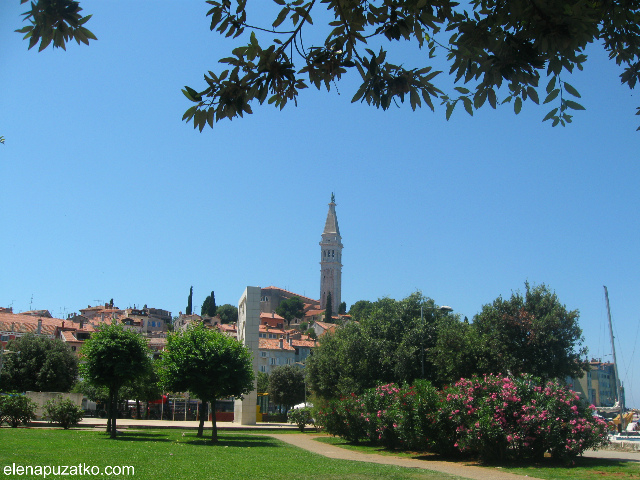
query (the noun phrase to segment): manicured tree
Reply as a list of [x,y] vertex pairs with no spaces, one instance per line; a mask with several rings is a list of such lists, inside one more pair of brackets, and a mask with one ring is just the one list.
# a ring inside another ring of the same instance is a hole
[[305,380],[303,370],[293,365],[284,365],[273,369],[269,376],[269,394],[274,403],[284,406],[286,410],[299,403],[305,401]]
[[146,340],[134,331],[124,329],[120,324],[102,324],[85,343],[82,349],[82,355],[86,362],[82,365],[84,376],[95,385],[107,387],[109,391],[109,421],[108,428],[111,438],[116,438],[116,405],[120,388],[148,372],[151,367],[150,352]]
[[78,361],[76,356],[68,345],[60,339],[52,339],[32,334],[28,334],[17,339],[10,341],[7,349],[21,353],[5,356],[2,372],[1,384],[4,389],[21,392],[30,391],[47,391],[68,392],[76,381],[78,372]]
[[[212,406],[212,442],[217,443],[217,428],[215,406],[216,400],[232,396],[241,396],[248,393],[254,389],[254,377],[251,353],[246,347],[233,338],[214,330],[210,330],[200,324],[191,326],[184,332],[169,334],[166,349],[162,358],[163,373],[167,387],[175,391],[188,391],[204,403],[210,402]],[[201,417],[197,436],[203,436],[204,417]]]
[[185,312],[186,315],[191,315],[192,313],[193,290],[193,286],[190,287],[190,292],[188,298],[188,303]]
[[342,315],[345,314],[346,314],[346,302],[341,302],[339,306],[338,314]]

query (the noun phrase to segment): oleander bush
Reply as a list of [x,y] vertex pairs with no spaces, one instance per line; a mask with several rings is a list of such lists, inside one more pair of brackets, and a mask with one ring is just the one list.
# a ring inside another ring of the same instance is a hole
[[427,382],[420,381],[416,385],[400,387],[392,383],[368,390],[361,396],[353,395],[331,403],[321,411],[318,418],[327,432],[354,442],[365,440],[384,447],[429,451],[450,455],[461,454],[476,456],[485,461],[501,461],[515,459],[539,459],[547,452],[557,459],[570,459],[590,448],[602,447],[608,440],[606,423],[593,415],[592,408],[583,403],[575,393],[555,381],[541,385],[538,379],[528,376],[515,377],[498,375],[462,379],[455,384],[438,391]]
[[78,424],[82,419],[84,415],[82,408],[78,406],[70,399],[62,399],[61,397],[47,401],[44,406],[44,418],[50,422],[57,423],[65,429],[67,429]]
[[17,428],[21,423],[25,425],[35,418],[36,404],[24,395],[16,394],[14,395],[0,395],[0,426],[3,422],[8,424],[13,428]]

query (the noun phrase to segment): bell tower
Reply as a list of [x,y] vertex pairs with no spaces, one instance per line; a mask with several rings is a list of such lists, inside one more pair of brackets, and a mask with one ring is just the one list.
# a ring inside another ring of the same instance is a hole
[[341,272],[342,266],[341,261],[342,247],[341,238],[335,208],[335,195],[332,193],[321,242],[319,244],[321,248],[321,263],[320,306],[321,310],[326,308],[328,294],[331,293],[331,305],[333,314],[337,314],[341,300]]

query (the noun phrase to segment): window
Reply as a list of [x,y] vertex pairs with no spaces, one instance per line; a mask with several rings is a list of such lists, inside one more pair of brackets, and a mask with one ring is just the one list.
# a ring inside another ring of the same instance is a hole
[[270,339],[276,339],[277,337],[277,335],[275,334],[270,333],[268,337]]
[[261,351],[261,357],[267,357],[267,352],[263,351]]
[[266,366],[262,365],[261,367],[260,365],[260,371],[264,373],[265,371],[266,373]]
[[270,364],[272,365],[276,365],[276,358],[273,358],[273,356],[270,360]]

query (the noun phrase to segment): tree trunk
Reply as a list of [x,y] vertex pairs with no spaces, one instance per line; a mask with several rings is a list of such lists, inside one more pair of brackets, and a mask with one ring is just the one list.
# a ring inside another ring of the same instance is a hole
[[136,419],[140,419],[141,416],[140,411],[140,407],[141,409],[140,403],[138,399],[136,399]]
[[106,433],[110,433],[111,431],[111,410],[112,400],[111,391],[109,391],[109,395],[108,396],[106,412],[107,416],[107,422]]
[[203,400],[202,400],[200,412],[199,423],[197,434],[197,437],[202,437],[203,435],[204,426],[207,415],[207,402]]
[[114,389],[110,392],[111,400],[111,410],[110,414],[111,418],[111,425],[110,438],[115,440],[116,436],[116,421],[117,413],[116,415],[117,407],[117,398],[118,390]]
[[215,398],[211,400],[212,408],[212,413],[211,411],[212,419],[212,443],[217,443],[218,439],[217,432],[216,415],[215,404],[216,403],[216,399]]

